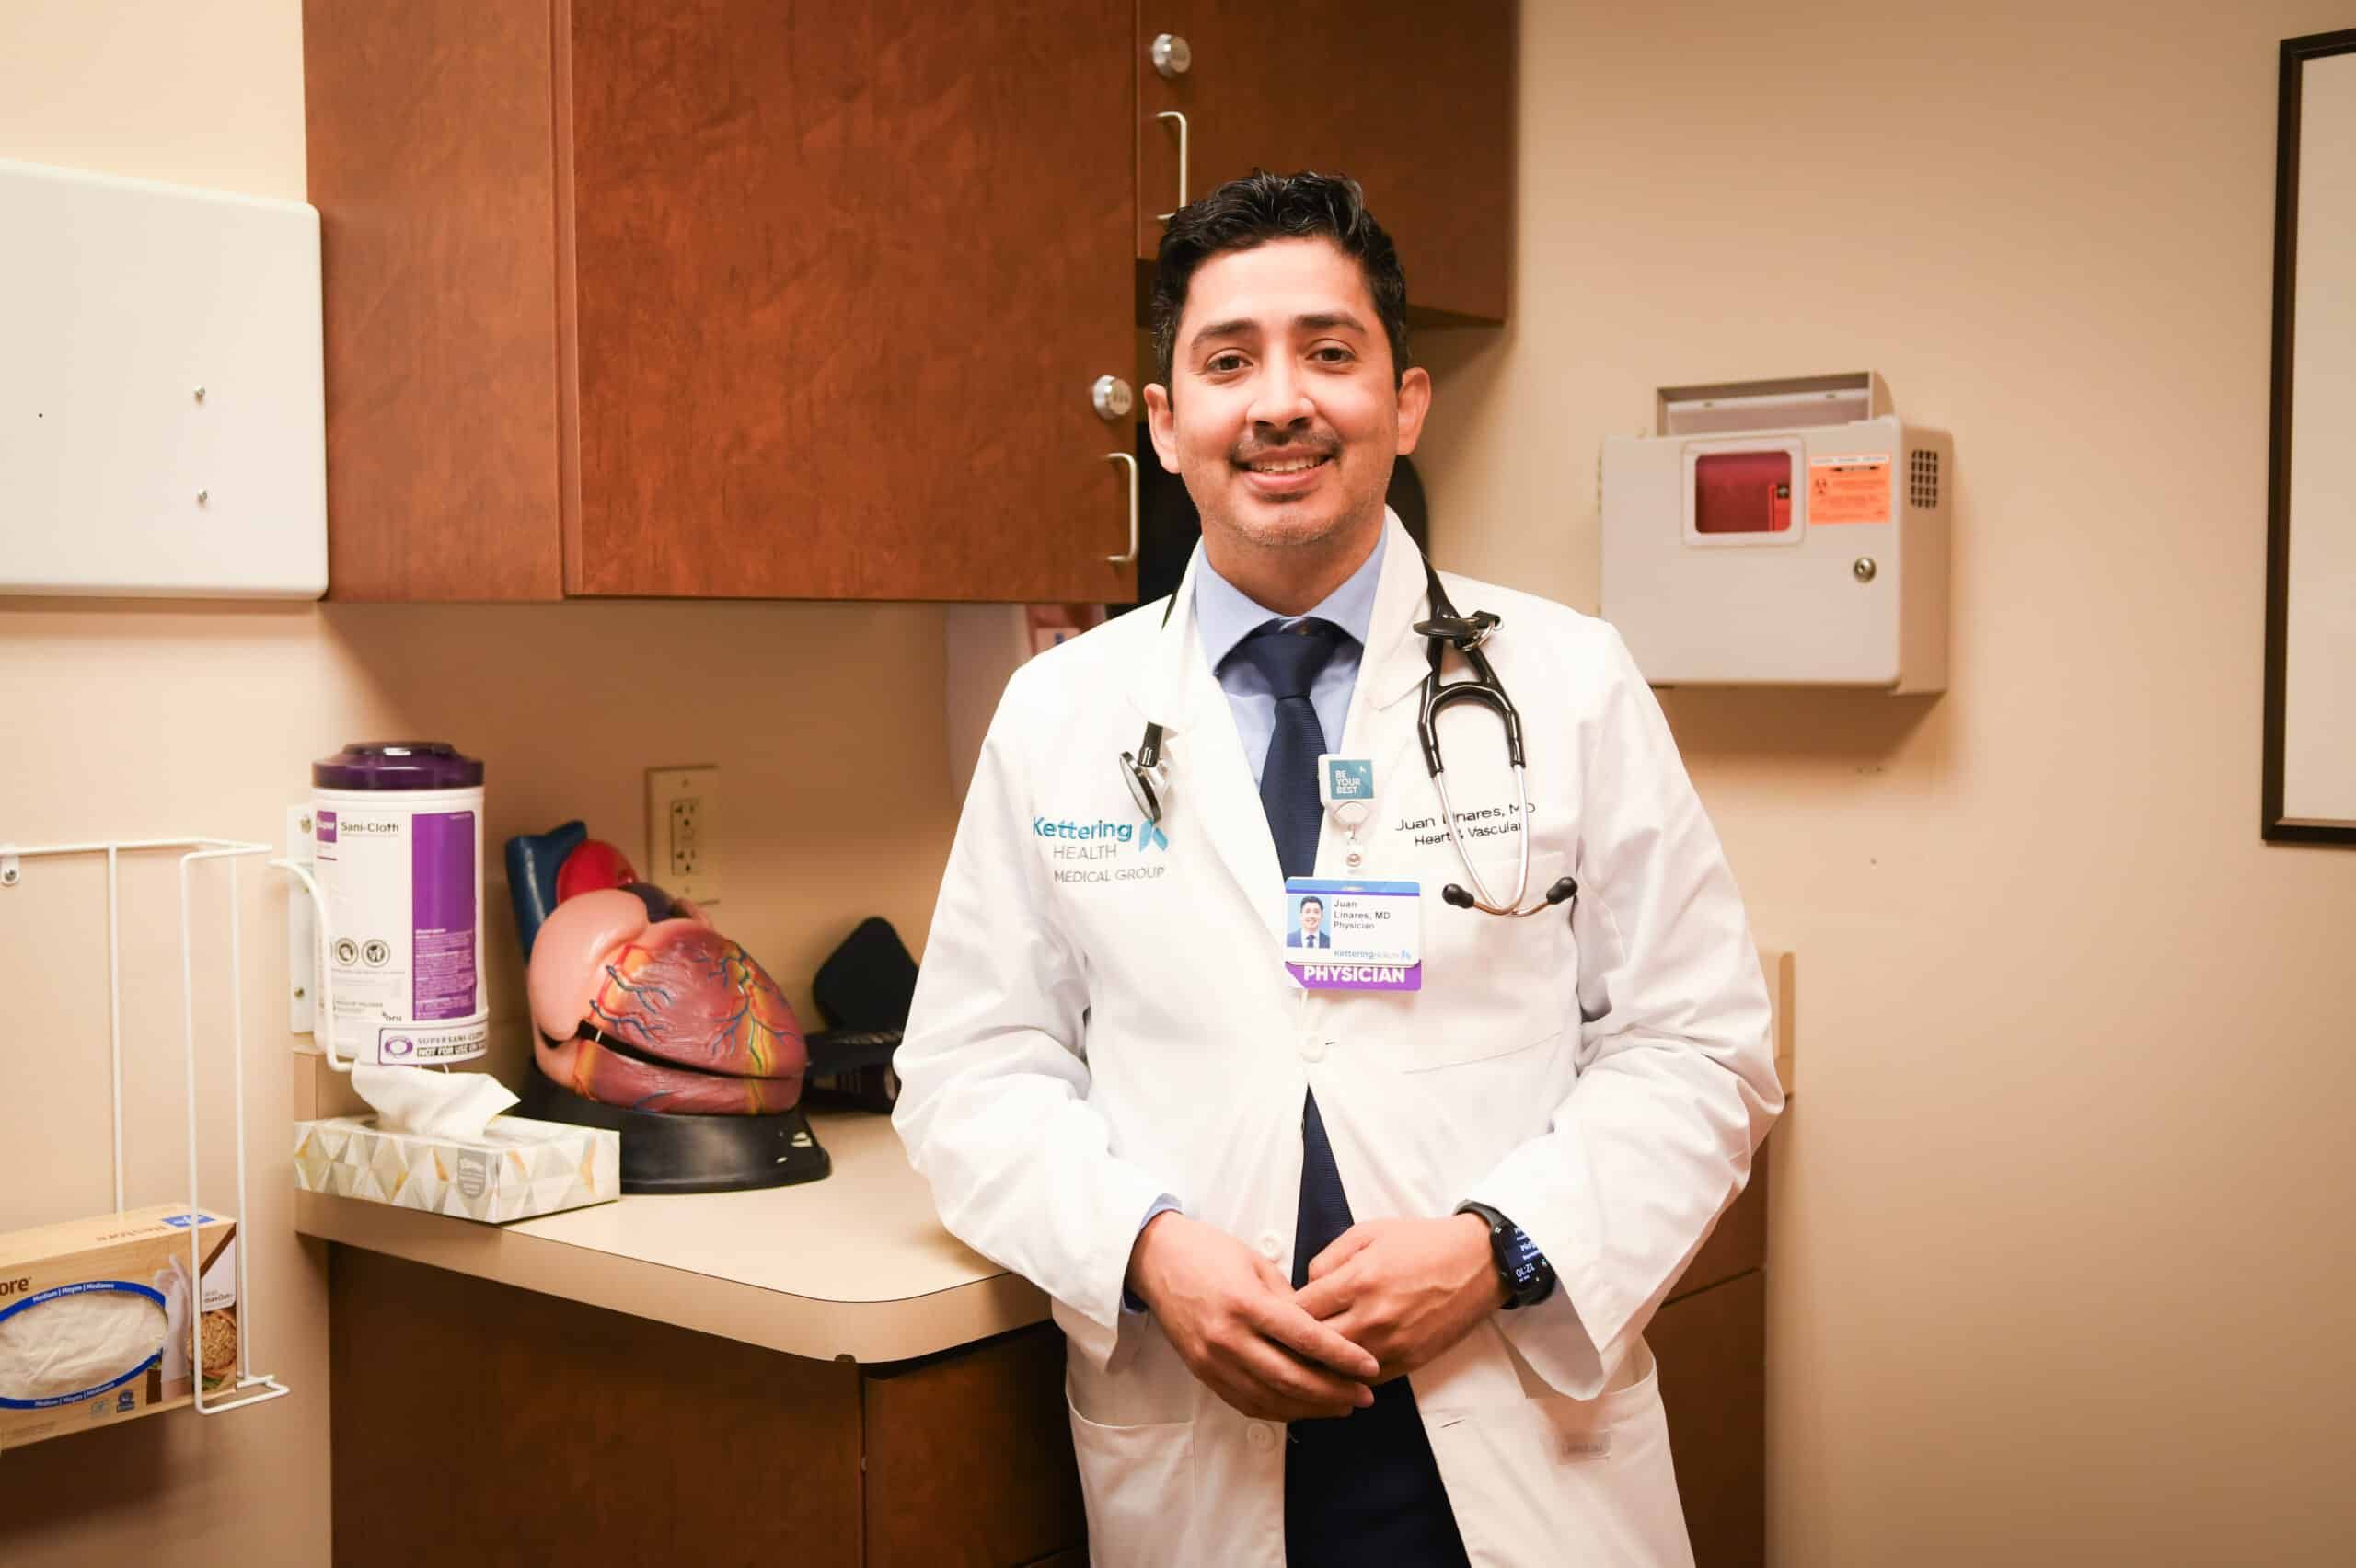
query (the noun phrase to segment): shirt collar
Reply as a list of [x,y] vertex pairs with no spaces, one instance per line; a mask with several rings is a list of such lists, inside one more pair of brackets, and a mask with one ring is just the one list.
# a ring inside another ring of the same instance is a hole
[[1216,672],[1241,641],[1272,618],[1289,624],[1302,618],[1322,618],[1339,628],[1363,648],[1369,633],[1387,540],[1387,526],[1378,536],[1369,557],[1351,576],[1303,617],[1282,617],[1260,605],[1221,576],[1211,565],[1206,553],[1198,560],[1194,601],[1198,637],[1212,669]]

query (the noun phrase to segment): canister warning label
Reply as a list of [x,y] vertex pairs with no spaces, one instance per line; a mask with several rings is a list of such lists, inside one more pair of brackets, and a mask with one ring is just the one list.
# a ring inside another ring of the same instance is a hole
[[1812,457],[1809,461],[1808,525],[1887,524],[1891,520],[1891,460],[1887,453]]

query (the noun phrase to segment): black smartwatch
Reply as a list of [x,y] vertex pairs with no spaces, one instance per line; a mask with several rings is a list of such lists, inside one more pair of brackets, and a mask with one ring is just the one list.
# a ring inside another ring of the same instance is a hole
[[1460,1204],[1455,1213],[1476,1215],[1488,1228],[1494,1262],[1507,1293],[1506,1309],[1515,1309],[1542,1302],[1552,1295],[1556,1286],[1555,1271],[1524,1231],[1494,1208],[1472,1201]]

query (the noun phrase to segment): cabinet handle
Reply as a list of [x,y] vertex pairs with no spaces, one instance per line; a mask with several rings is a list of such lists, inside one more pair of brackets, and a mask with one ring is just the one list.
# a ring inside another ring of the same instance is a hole
[[1105,455],[1107,460],[1126,465],[1128,482],[1127,525],[1127,550],[1126,554],[1110,555],[1106,559],[1110,564],[1127,565],[1137,561],[1139,546],[1139,477],[1138,462],[1132,454],[1125,452],[1113,452]]
[[[1189,127],[1185,114],[1176,111],[1161,111],[1155,117],[1161,121],[1176,121],[1178,139],[1178,209],[1187,204]],[[1167,222],[1176,214],[1174,210],[1159,215],[1159,221]]]

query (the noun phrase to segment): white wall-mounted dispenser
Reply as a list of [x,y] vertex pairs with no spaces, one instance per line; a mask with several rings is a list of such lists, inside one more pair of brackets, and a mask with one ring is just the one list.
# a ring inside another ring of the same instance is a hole
[[0,594],[318,598],[328,581],[319,223],[307,204],[0,160]]
[[1944,691],[1946,684],[1952,443],[1946,433],[1901,423],[1878,375],[1865,373],[1658,389],[1655,434],[1606,439],[1603,455],[1601,607],[1653,685],[1839,686],[1909,694]]

